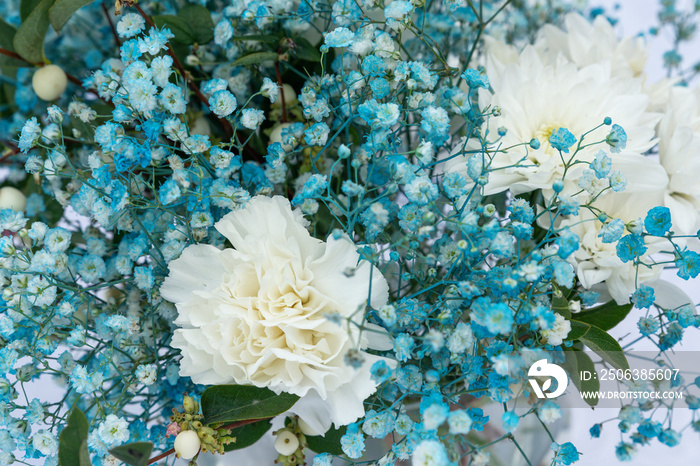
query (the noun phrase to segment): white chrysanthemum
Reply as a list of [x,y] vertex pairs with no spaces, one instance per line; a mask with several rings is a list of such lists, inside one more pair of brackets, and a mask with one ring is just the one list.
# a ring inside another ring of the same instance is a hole
[[[191,377],[195,383],[206,384],[232,383],[267,387],[276,392],[289,392],[301,397],[292,410],[317,432],[325,432],[333,421],[337,426],[353,422],[364,414],[363,402],[377,387],[370,377],[370,367],[378,357],[363,352],[364,364],[357,371],[345,364],[344,357],[359,339],[358,330],[344,319],[360,320],[368,298],[374,308],[382,307],[388,299],[388,284],[378,270],[360,258],[351,240],[345,236],[325,242],[312,237],[306,229],[307,222],[298,211],[293,211],[286,198],[257,196],[250,200],[245,208],[231,212],[214,226],[236,248],[220,250],[210,245],[195,245],[187,247],[180,258],[170,263],[170,272],[161,289],[162,297],[176,304],[179,315],[175,322],[181,328],[175,331],[172,346],[183,351],[179,374]],[[340,315],[344,320],[339,324],[326,319],[327,315]]]
[[[496,59],[488,58],[487,73],[494,93],[480,89],[479,102],[482,108],[498,106],[503,111],[500,116],[489,119],[487,140],[497,140],[497,128],[505,128],[506,134],[498,140],[498,146],[508,151],[494,154],[485,193],[490,194],[509,189],[516,194],[541,189],[551,191],[552,184],[564,176],[564,164],[558,151],[549,144],[548,139],[556,128],[566,128],[577,138],[602,124],[606,116],[624,129],[627,135],[627,147],[620,154],[613,154],[613,170],[620,170],[628,179],[628,191],[646,191],[650,185],[665,184],[665,175],[657,163],[641,155],[654,145],[654,127],[659,118],[657,114],[646,112],[650,98],[642,92],[640,78],[613,77],[608,64],[595,64],[580,69],[563,57],[549,65],[533,46],[528,46],[515,62],[499,68]],[[574,167],[566,173],[565,194],[579,191],[576,181],[586,166],[582,164]],[[596,153],[608,146],[604,143],[581,149],[576,156],[576,160],[593,161]],[[585,136],[586,143],[603,141],[610,130],[610,126],[603,126]],[[466,172],[466,156],[457,156],[447,164],[447,170]],[[539,149],[533,149],[526,144],[534,138],[540,141]]]
[[675,87],[672,91],[668,100],[668,109],[658,127],[659,145],[659,159],[670,180],[664,191],[664,205],[670,208],[674,232],[685,234],[693,234],[697,231],[700,218],[700,152],[700,88],[693,91],[683,87]]
[[[579,216],[568,218],[561,222],[560,227],[569,227],[570,231],[578,235],[580,239],[580,247],[567,259],[574,267],[578,278],[584,288],[589,289],[601,284],[605,285],[609,294],[619,304],[628,303],[630,296],[638,285],[658,278],[662,267],[658,266],[651,269],[643,266],[637,268],[632,261],[622,263],[617,255],[616,248],[617,243],[604,243],[599,235],[603,224],[586,209],[581,209]],[[644,216],[649,209],[660,204],[660,194],[657,190],[657,197],[622,194],[618,193],[603,196],[594,203],[612,218],[622,219],[626,223]],[[647,242],[647,254],[658,253],[666,243],[662,241]],[[597,286],[596,291],[604,291]]]
[[648,53],[644,39],[640,36],[628,37],[619,39],[610,22],[602,15],[596,17],[592,23],[578,13],[571,13],[565,16],[565,31],[552,25],[546,25],[540,30],[535,46],[543,52],[555,55],[562,54],[570,61],[580,67],[607,62],[610,64],[613,75],[629,77],[642,75],[648,58]]

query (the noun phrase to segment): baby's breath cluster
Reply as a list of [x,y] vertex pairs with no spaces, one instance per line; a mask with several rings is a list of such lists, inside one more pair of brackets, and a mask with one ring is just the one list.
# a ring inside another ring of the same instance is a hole
[[[700,275],[697,240],[700,223],[700,92],[691,81],[697,72],[682,67],[678,44],[693,37],[698,8],[685,12],[664,0],[659,21],[677,32],[676,48],[664,55],[671,77],[655,81],[644,72],[647,49],[636,37],[620,39],[605,12],[580,2],[280,0],[117,2],[117,12],[97,2],[80,9],[63,25],[39,6],[29,16],[27,2],[0,2],[1,27],[15,40],[0,43],[0,233],[0,465],[37,460],[60,466],[77,412],[86,414],[88,453],[94,465],[117,465],[122,444],[148,441],[161,458],[172,451],[193,464],[200,453],[220,453],[235,446],[230,422],[208,423],[200,408],[205,393],[244,387],[251,405],[267,415],[244,420],[241,443],[258,441],[273,415],[285,416],[264,458],[286,465],[330,466],[336,458],[385,466],[407,461],[418,466],[484,465],[508,462],[506,443],[529,464],[570,465],[580,458],[576,446],[556,439],[555,425],[567,413],[555,398],[538,397],[533,382],[553,394],[555,381],[529,373],[542,360],[565,367],[571,392],[586,389],[579,367],[629,370],[627,343],[614,337],[613,327],[637,311],[638,338],[659,348],[659,359],[682,347],[683,339],[700,327],[694,300],[662,279],[664,270],[687,281]],[[700,381],[682,374],[667,387],[683,395],[684,401],[631,401],[616,418],[595,424],[590,435],[598,437],[605,423],[614,422],[621,434],[616,456],[624,461],[653,440],[671,446],[700,428],[697,416],[685,425],[666,412],[684,403],[697,413]],[[46,16],[54,29],[36,43],[36,24],[27,20]],[[528,447],[532,425],[551,450]],[[55,383],[62,396],[44,398],[35,387]],[[657,391],[659,382],[627,384],[637,392]]]

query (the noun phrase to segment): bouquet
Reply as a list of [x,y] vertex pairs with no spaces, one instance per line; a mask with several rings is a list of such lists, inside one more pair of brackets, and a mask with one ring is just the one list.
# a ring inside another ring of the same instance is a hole
[[[700,274],[700,91],[695,83],[699,66],[686,64],[680,48],[694,37],[700,3],[684,10],[668,0],[661,2],[658,29],[674,32],[673,49],[664,54],[665,79],[646,76],[647,47],[643,37],[619,38],[609,13],[581,2],[525,0],[164,0],[160,1],[8,0],[0,4],[0,292],[0,464],[90,465],[204,463],[211,454],[241,455],[243,448],[273,440],[275,461],[286,466],[348,464],[439,466],[496,464],[503,449],[512,448],[525,464],[571,465],[581,458],[574,444],[557,439],[551,428],[565,412],[564,393],[591,407],[605,404],[601,383],[610,375],[627,395],[616,397],[617,417],[590,427],[593,438],[604,428],[621,435],[614,455],[628,461],[650,442],[676,446],[683,435],[698,435],[700,379],[669,358],[700,325],[692,298],[660,276],[663,270],[688,281]],[[641,369],[609,330],[636,315],[639,336],[658,348]],[[548,455],[531,451],[522,441],[525,423],[534,427],[550,449]],[[674,409],[692,409],[692,421],[682,425],[670,415]]]

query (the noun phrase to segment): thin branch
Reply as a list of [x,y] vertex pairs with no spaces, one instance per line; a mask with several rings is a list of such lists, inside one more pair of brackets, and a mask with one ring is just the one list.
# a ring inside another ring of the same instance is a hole
[[102,3],[101,5],[106,17],[113,35],[118,49],[119,48],[121,47],[121,42],[118,34],[111,17],[108,9],[105,3]]

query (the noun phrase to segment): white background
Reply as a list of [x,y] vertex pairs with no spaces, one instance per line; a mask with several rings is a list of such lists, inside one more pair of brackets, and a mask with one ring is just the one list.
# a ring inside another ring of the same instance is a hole
[[[615,465],[656,466],[666,464],[677,466],[691,466],[700,465],[700,434],[688,429],[684,430],[681,444],[671,449],[654,439],[651,444],[641,448],[631,463],[618,461],[614,455],[614,448],[622,439],[615,422],[606,423],[600,439],[591,439],[588,430],[593,424],[615,417],[618,410],[609,408],[592,410],[572,409],[569,428],[560,435],[561,441],[571,441],[582,454],[577,466],[611,466]],[[660,8],[658,0],[599,0],[590,2],[592,6],[603,6],[620,20],[617,26],[618,32],[623,36],[636,35],[641,32],[648,32],[649,28],[657,25],[656,15]],[[651,82],[663,77],[662,54],[669,49],[673,36],[669,30],[661,30],[658,36],[654,37],[647,34],[649,50],[649,59],[646,70]],[[640,335],[636,325],[635,312],[640,315],[639,311],[634,310],[627,320],[611,331],[614,336],[622,339],[622,343],[632,341]],[[700,351],[700,332],[696,329],[689,329],[681,345],[675,349],[685,351]],[[686,58],[685,67],[700,60],[700,38],[696,37],[691,45],[681,48],[681,54]],[[663,276],[675,283],[690,295],[696,303],[700,300],[700,290],[696,284],[682,281],[669,272]],[[673,416],[673,426],[680,428],[686,425],[691,416],[690,409],[677,409]],[[632,347],[637,350],[655,350],[646,342],[640,342]],[[677,2],[681,8],[691,2],[681,0]],[[615,5],[619,5],[619,9],[613,10]],[[697,365],[700,371],[700,360]]]

